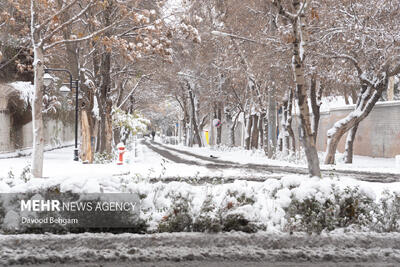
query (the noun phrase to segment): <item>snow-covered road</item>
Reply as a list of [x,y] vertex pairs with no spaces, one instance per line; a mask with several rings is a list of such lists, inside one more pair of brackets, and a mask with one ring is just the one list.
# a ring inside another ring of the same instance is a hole
[[[294,164],[274,165],[273,162],[267,162],[267,159],[264,159],[265,163],[244,163],[239,161],[222,159],[213,155],[215,153],[224,155],[223,153],[219,153],[214,151],[200,150],[198,148],[193,151],[189,151],[186,149],[179,148],[169,145],[165,145],[155,142],[148,142],[144,141],[143,144],[153,151],[165,158],[174,162],[184,164],[195,166],[204,166],[210,169],[218,170],[237,169],[246,170],[252,172],[262,173],[261,177],[247,177],[246,180],[254,180],[258,181],[270,178],[272,174],[276,174],[274,178],[280,175],[287,174],[298,174],[307,175],[308,171],[306,167],[293,165]],[[387,183],[396,182],[400,182],[400,174],[392,171],[394,169],[384,169],[378,172],[369,170],[340,168],[336,169],[329,166],[325,166],[321,169],[324,176],[334,176],[350,176],[363,181]],[[207,157],[204,153],[208,153]]]
[[218,234],[188,233],[153,234],[147,235],[122,234],[118,235],[108,234],[73,234],[60,236],[56,235],[16,235],[0,236],[0,264],[6,265],[17,264],[48,264],[44,266],[60,266],[60,264],[79,266],[116,266],[116,264],[123,266],[174,266],[242,266],[246,263],[250,266],[398,266],[400,262],[400,233],[383,234],[363,233],[334,233],[318,235],[273,233],[261,232],[254,234],[248,234],[236,232]]

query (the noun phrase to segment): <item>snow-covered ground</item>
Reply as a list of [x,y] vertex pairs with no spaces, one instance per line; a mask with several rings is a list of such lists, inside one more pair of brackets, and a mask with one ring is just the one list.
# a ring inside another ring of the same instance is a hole
[[[264,151],[260,150],[246,150],[242,148],[234,148],[222,147],[218,148],[204,147],[201,148],[197,147],[189,147],[181,145],[164,145],[166,146],[208,157],[213,156],[218,157],[218,159],[244,164],[266,164],[280,166],[287,166],[294,167],[298,166],[305,167],[307,166],[304,155],[294,155],[290,157],[288,162],[282,155],[279,159],[268,159],[265,155]],[[400,166],[396,166],[395,158],[377,158],[354,155],[353,164],[346,164],[344,163],[342,154],[336,153],[337,165],[327,165],[321,164],[321,170],[347,170],[372,172],[393,173],[400,174]],[[321,161],[321,163],[325,153],[321,152],[319,154]]]
[[[132,152],[127,153],[127,163],[121,167],[115,164],[84,164],[72,161],[73,147],[45,152],[44,179],[32,179],[25,175],[25,180],[20,178],[24,168],[29,165],[30,157],[7,158],[0,159],[0,192],[31,192],[56,186],[63,192],[127,192],[138,193],[141,197],[141,218],[147,222],[149,233],[157,232],[161,224],[166,223],[172,218],[181,199],[187,202],[187,215],[195,221],[204,217],[212,219],[226,218],[230,215],[239,215],[262,229],[255,234],[233,232],[213,234],[199,233],[159,233],[143,235],[125,234],[118,235],[93,233],[60,235],[47,234],[41,235],[0,235],[0,264],[43,264],[47,266],[64,266],[96,263],[106,266],[124,265],[128,262],[144,266],[149,262],[162,266],[235,266],[259,264],[258,266],[291,266],[293,262],[313,263],[317,266],[352,266],[349,262],[362,264],[362,266],[396,266],[400,261],[399,233],[377,233],[361,227],[340,228],[330,232],[324,230],[320,235],[297,233],[287,234],[287,208],[293,199],[302,200],[313,197],[321,203],[335,197],[335,193],[357,188],[362,195],[377,203],[384,197],[383,191],[400,196],[400,182],[392,183],[365,182],[350,177],[338,176],[320,179],[298,174],[283,174],[278,178],[265,171],[256,170],[252,172],[247,168],[218,168],[218,164],[210,164],[210,155],[217,157],[219,161],[230,161],[240,163],[277,164],[299,166],[294,163],[268,160],[261,151],[247,151],[236,149],[189,148],[178,146],[169,147],[189,152],[186,156],[160,144],[141,145],[137,149],[138,157],[134,157]],[[368,159],[359,161],[357,168],[387,165],[387,170],[393,171],[387,159]],[[172,162],[149,147],[166,150],[181,163]],[[195,183],[201,177],[214,177],[211,182]],[[266,181],[247,181],[246,177],[258,176]],[[224,179],[233,176],[244,179],[226,183]],[[170,182],[164,180],[171,176],[183,178]],[[175,262],[189,262],[193,265],[174,265]],[[339,265],[325,264],[334,261]],[[272,262],[285,262],[276,265]],[[47,245],[38,247],[38,243]]]
[[[334,198],[335,191],[345,192],[346,188],[358,188],[359,192],[376,202],[380,201],[382,194],[385,190],[394,194],[400,194],[400,182],[392,183],[376,183],[361,181],[345,176],[325,178],[310,178],[306,175],[294,174],[283,174],[277,179],[274,175],[261,170],[252,172],[247,168],[214,168],[209,168],[207,159],[212,154],[220,159],[243,163],[259,163],[272,162],[260,153],[240,150],[214,150],[207,148],[194,148],[178,147],[180,149],[207,157],[202,160],[193,155],[179,155],[184,163],[178,163],[167,160],[159,154],[149,148],[150,146],[140,145],[137,150],[138,157],[134,158],[131,152],[127,154],[129,164],[119,166],[114,163],[104,164],[83,164],[72,160],[73,148],[66,148],[45,152],[44,169],[45,178],[39,179],[20,178],[21,174],[30,161],[29,157],[0,159],[0,192],[30,192],[36,190],[44,190],[51,187],[58,187],[61,192],[94,193],[133,192],[142,196],[141,208],[143,209],[142,218],[148,222],[150,231],[155,231],[159,225],[177,204],[176,199],[184,199],[190,206],[189,212],[191,217],[196,218],[202,215],[205,203],[213,207],[210,216],[240,214],[250,221],[259,224],[268,231],[283,231],[286,224],[285,210],[294,198],[301,201],[306,198],[315,197],[321,203],[327,199]],[[246,181],[246,177],[252,177],[257,176],[264,177],[263,182],[251,181]],[[232,182],[224,183],[224,179],[232,176],[243,179]],[[206,176],[214,179],[198,184],[196,180]],[[167,183],[162,181],[168,177],[176,177],[181,178]],[[173,150],[169,150],[169,154],[179,156]],[[159,144],[154,144],[154,147],[164,147]],[[272,161],[284,165],[284,162]]]

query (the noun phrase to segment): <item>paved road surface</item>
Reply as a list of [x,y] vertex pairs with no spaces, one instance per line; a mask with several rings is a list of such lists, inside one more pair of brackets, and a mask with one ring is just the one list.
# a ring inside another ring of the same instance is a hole
[[97,234],[91,233],[63,235],[0,235],[0,266],[33,264],[32,266],[183,266],[301,266],[400,266],[400,233],[381,234],[371,233],[351,233],[323,235],[312,235],[297,233],[292,235],[279,233],[261,232],[253,234],[248,234],[236,232],[214,234],[198,233],[171,233],[142,235],[128,234]]
[[[151,141],[142,141],[142,144],[146,145],[150,149],[167,159],[177,163],[182,163],[190,165],[204,166],[211,169],[228,169],[235,168],[255,170],[269,174],[294,174],[292,173],[301,174],[308,174],[307,168],[297,167],[280,166],[255,164],[241,164],[229,161],[226,161],[214,158],[202,156],[197,154],[175,148]],[[385,182],[387,183],[400,181],[400,174],[396,174],[375,172],[371,172],[335,170],[322,170],[322,175],[341,175],[345,174],[356,178],[363,181],[376,182]],[[179,156],[190,156],[210,163],[202,164],[194,160],[185,159]],[[258,178],[253,180],[259,181],[261,179]],[[253,179],[246,178],[246,180],[251,180]]]

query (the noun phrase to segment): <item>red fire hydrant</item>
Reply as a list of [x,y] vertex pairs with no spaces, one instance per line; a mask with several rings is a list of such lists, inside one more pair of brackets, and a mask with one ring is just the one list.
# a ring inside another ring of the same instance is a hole
[[125,146],[122,142],[117,145],[118,153],[118,158],[117,165],[123,165],[123,156],[125,152]]

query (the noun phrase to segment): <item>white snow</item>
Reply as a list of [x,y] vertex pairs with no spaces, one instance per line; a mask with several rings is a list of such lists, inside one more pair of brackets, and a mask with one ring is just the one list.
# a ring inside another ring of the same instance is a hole
[[20,98],[22,100],[27,104],[28,103],[30,103],[33,98],[34,94],[34,85],[29,82],[18,81],[8,84],[11,86],[19,92]]
[[[154,230],[162,219],[170,212],[174,202],[174,196],[180,196],[186,198],[189,203],[191,216],[195,218],[201,213],[201,208],[207,196],[211,196],[215,214],[219,209],[232,206],[228,213],[241,214],[248,219],[266,226],[268,231],[281,231],[285,224],[285,213],[284,208],[288,207],[293,197],[299,200],[313,196],[322,201],[333,196],[332,185],[339,190],[343,190],[347,187],[353,188],[358,187],[361,192],[373,199],[378,200],[385,189],[391,192],[400,192],[400,182],[392,183],[374,183],[361,181],[348,177],[324,178],[310,178],[306,175],[284,175],[279,179],[270,178],[260,182],[254,181],[239,180],[229,183],[223,183],[224,179],[231,177],[261,177],[268,178],[268,174],[258,171],[248,174],[249,170],[239,168],[224,170],[209,169],[206,165],[207,161],[199,159],[193,156],[186,156],[181,158],[197,163],[197,165],[170,162],[151,150],[147,146],[139,145],[138,150],[140,157],[136,159],[132,153],[127,151],[129,163],[119,166],[114,163],[104,164],[84,164],[73,161],[73,147],[46,152],[44,162],[44,179],[20,179],[23,168],[29,163],[30,159],[25,157],[17,158],[0,159],[0,192],[28,192],[58,186],[61,192],[69,191],[90,193],[105,192],[136,192],[143,196],[141,217],[149,222],[150,228]],[[207,148],[183,148],[197,154],[209,155],[210,151],[224,160],[229,160],[244,163],[272,162],[258,152],[235,150],[218,151]],[[364,159],[369,166],[380,165],[385,159],[370,159]],[[205,177],[215,177],[213,181],[208,181],[198,184],[195,180]],[[242,197],[252,200],[251,204],[239,202]],[[171,182],[161,182],[168,177],[179,178]],[[150,178],[160,181],[150,183]],[[9,176],[11,170],[14,177]]]

